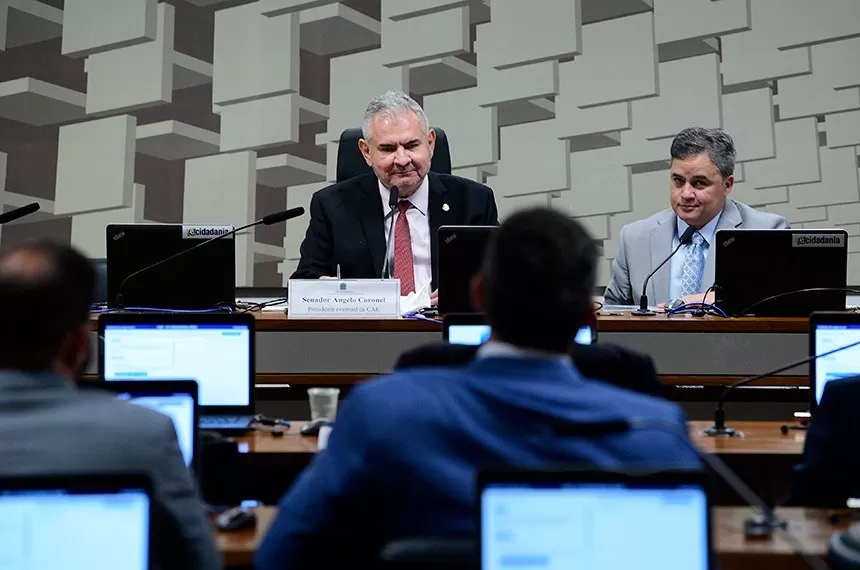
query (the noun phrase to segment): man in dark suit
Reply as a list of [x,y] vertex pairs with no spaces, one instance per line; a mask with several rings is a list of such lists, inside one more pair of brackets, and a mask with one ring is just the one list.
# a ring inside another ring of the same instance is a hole
[[[431,295],[432,305],[437,301],[436,282],[437,230],[444,225],[497,225],[498,217],[492,189],[461,177],[429,172],[435,144],[435,135],[422,108],[413,99],[401,92],[387,92],[373,99],[366,110],[359,147],[373,174],[361,175],[326,188],[314,194],[310,206],[310,222],[300,250],[301,260],[292,278],[310,279],[335,277],[339,266],[341,278],[379,278],[382,274],[391,216],[394,220],[392,255],[389,260],[392,276],[401,280],[401,295],[424,290]],[[391,201],[391,187],[398,187],[398,200]]]
[[860,498],[860,419],[857,411],[860,400],[860,377],[828,381],[826,385],[821,401],[813,419],[810,423],[805,443],[802,463],[795,468],[791,491],[786,503],[790,505],[833,507],[845,507],[847,498]]
[[0,328],[0,476],[48,476],[58,474],[140,473],[150,476],[153,488],[153,569],[209,570],[221,567],[221,559],[215,547],[213,534],[190,470],[185,465],[171,418],[98,391],[81,391],[74,385],[87,364],[90,350],[89,312],[96,286],[95,272],[88,260],[69,247],[49,244],[29,244],[0,253],[0,297],[4,304],[3,324]]
[[[650,356],[616,345],[609,344],[579,345],[572,343],[569,352],[574,365],[584,377],[599,380],[618,387],[657,397],[663,397],[663,386],[658,377],[654,363]],[[400,355],[395,365],[395,371],[424,366],[465,366],[473,359],[480,347],[472,345],[458,345],[440,341],[423,345],[407,351]]]
[[[503,466],[545,468],[574,465],[613,469],[695,468],[701,466],[688,438],[684,413],[673,403],[585,379],[572,364],[566,349],[591,311],[598,253],[592,239],[576,221],[551,209],[536,209],[512,214],[489,241],[481,273],[473,282],[473,299],[492,327],[491,336],[468,366],[403,370],[354,388],[340,410],[326,449],[318,453],[279,504],[279,509],[255,555],[256,569],[370,567],[385,543],[411,537],[472,537],[475,531],[476,475],[480,468]],[[623,429],[634,423],[667,425],[658,429]]]

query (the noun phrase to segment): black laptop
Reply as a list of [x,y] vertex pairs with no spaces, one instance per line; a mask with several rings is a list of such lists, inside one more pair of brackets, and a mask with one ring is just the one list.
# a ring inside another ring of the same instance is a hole
[[825,310],[844,310],[846,305],[848,238],[846,230],[780,229],[763,230],[743,229],[723,229],[717,231],[714,241],[715,269],[715,304],[730,316],[750,315],[763,316],[795,316],[806,317],[814,311]]
[[199,454],[198,450],[199,432],[199,411],[197,382],[192,380],[163,380],[159,382],[131,380],[115,380],[103,384],[117,394],[117,399],[158,412],[170,418],[173,422],[179,447],[187,466],[193,469],[199,475]]
[[439,312],[443,314],[452,313],[467,313],[473,311],[470,298],[470,282],[473,276],[479,272],[487,243],[493,232],[497,230],[497,226],[441,226],[438,231],[437,273],[439,296]]
[[478,483],[479,557],[481,570],[508,570],[512,568],[562,568],[696,570],[709,570],[711,556],[711,526],[708,495],[703,472],[670,471],[645,474],[568,470],[546,471],[522,469],[479,472]]
[[118,293],[122,294],[122,308],[171,309],[208,309],[235,304],[236,261],[235,240],[230,236],[220,240],[132,277],[122,286],[124,280],[136,271],[197,245],[203,241],[234,229],[227,225],[136,224],[110,224],[106,228],[107,303],[110,308],[117,307]]
[[108,383],[119,380],[156,381],[181,379],[196,380],[199,392],[200,428],[221,431],[244,431],[249,429],[254,413],[253,391],[255,374],[255,318],[250,314],[192,313],[122,313],[103,313],[99,317],[99,378]]
[[0,477],[0,566],[5,569],[98,569],[149,570],[152,566],[152,541],[153,517],[151,481],[145,475],[89,474],[70,476]]

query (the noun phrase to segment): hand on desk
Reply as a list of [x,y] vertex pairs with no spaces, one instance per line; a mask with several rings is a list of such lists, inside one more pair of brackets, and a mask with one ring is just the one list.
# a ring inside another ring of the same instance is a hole
[[430,305],[433,306],[438,306],[438,295],[439,297],[438,289],[435,289],[430,295]]
[[[695,303],[701,303],[704,296],[704,301],[707,304],[712,304],[715,299],[715,293],[712,291],[707,293],[707,295],[703,296],[701,293],[692,294],[680,298],[684,304]],[[661,303],[657,305],[659,309],[663,309],[667,303]]]
[[320,275],[319,280],[339,280],[339,278],[335,276],[321,276]]

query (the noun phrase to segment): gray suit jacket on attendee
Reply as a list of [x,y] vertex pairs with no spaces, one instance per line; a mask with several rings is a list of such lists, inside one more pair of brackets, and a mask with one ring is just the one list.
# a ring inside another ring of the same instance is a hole
[[0,476],[80,474],[101,473],[146,473],[153,482],[154,569],[208,570],[221,567],[220,555],[216,549],[211,525],[207,519],[191,472],[184,463],[171,419],[152,410],[115,400],[112,396],[98,391],[80,390],[63,377],[50,373],[29,374],[0,370]]
[[[605,304],[638,304],[645,278],[671,253],[677,218],[672,209],[666,209],[648,218],[625,225],[620,232],[619,250],[612,264],[612,273],[605,292]],[[716,230],[737,228],[756,229],[776,229],[789,227],[788,222],[785,218],[776,214],[759,211],[739,202],[727,200]],[[669,297],[671,270],[671,262],[664,265],[649,281],[647,293],[651,305],[667,301]],[[707,255],[702,282],[703,290],[714,284],[714,256],[711,249]]]

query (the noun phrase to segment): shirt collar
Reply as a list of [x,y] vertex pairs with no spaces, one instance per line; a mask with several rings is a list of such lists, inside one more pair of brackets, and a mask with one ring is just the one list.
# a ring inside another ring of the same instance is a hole
[[505,342],[490,340],[481,346],[477,352],[475,358],[490,358],[494,357],[532,359],[536,359],[550,361],[569,362],[571,357],[567,354],[562,354],[534,349],[525,349]]
[[[420,185],[416,192],[407,199],[411,203],[413,208],[426,217],[429,206],[429,175],[426,175]],[[378,179],[378,185],[383,205],[383,209],[387,215],[389,208],[389,201],[390,191]]]
[[[716,228],[722,215],[722,209],[719,214],[713,218],[710,222],[697,231],[703,237],[705,244],[709,245],[712,243]],[[689,226],[689,225],[680,218],[676,216],[677,224],[677,236],[682,236]]]

